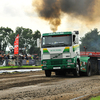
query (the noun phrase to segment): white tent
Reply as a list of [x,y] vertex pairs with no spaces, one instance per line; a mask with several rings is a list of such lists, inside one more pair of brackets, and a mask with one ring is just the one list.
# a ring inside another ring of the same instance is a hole
[[10,51],[10,50],[8,46],[7,44],[6,51]]
[[14,48],[9,42],[6,48],[6,51],[11,51],[9,50]]

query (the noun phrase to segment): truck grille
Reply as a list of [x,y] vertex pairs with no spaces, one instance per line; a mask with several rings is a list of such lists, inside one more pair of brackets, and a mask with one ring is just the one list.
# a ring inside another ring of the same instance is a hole
[[57,65],[62,64],[62,60],[52,60],[51,63],[51,65]]

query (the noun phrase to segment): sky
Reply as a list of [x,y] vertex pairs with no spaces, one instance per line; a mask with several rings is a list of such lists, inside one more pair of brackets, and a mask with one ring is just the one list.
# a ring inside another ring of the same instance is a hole
[[[37,29],[38,30],[42,33],[48,33],[53,31],[50,28],[49,21],[45,20],[40,17],[39,16],[35,9],[35,8],[32,4],[32,2],[35,0],[0,0],[0,27],[8,27],[12,29],[14,32],[17,26],[18,27],[29,28],[33,30],[34,33]],[[100,27],[100,23],[97,23],[91,26],[92,25],[84,24],[83,22],[76,18],[73,18],[67,14],[63,14],[63,16],[61,20],[61,24],[58,27],[58,28],[57,32],[70,31],[76,31],[76,30],[80,32],[80,37],[84,36],[85,34],[86,33],[94,29],[94,28],[98,28],[99,31]],[[84,20],[83,18],[82,20]],[[70,21],[71,19],[71,23]]]
[[1,1],[0,6],[0,28],[1,26],[4,27],[8,27],[14,30],[15,32],[16,27],[21,27],[21,26],[25,28],[29,28],[33,30],[33,32],[37,30],[39,30],[42,34],[43,32],[47,32],[51,31],[47,22],[38,18],[38,15],[34,12],[33,8],[34,9],[32,6],[32,0],[0,0]]

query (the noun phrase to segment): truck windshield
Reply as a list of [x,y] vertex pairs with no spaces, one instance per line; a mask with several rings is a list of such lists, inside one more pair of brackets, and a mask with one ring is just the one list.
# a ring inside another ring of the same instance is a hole
[[53,36],[46,36],[42,37],[42,46],[43,48],[48,47],[57,47],[70,46],[72,45],[72,35],[57,35]]

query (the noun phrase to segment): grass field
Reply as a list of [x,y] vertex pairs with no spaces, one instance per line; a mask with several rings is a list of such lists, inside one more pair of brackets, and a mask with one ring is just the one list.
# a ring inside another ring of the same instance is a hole
[[41,68],[41,66],[2,66],[1,65],[0,70],[5,69],[15,69],[26,68],[24,69],[29,68],[33,68],[31,69],[36,68]]
[[98,97],[93,97],[90,99],[88,100],[100,100],[100,96],[96,96]]

